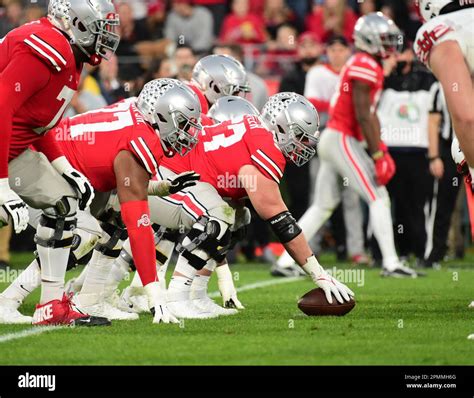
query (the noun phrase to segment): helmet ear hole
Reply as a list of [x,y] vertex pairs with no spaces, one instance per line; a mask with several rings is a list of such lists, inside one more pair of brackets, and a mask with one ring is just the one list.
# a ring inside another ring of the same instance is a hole
[[283,128],[279,125],[277,125],[278,130],[280,134],[285,134],[285,132]]

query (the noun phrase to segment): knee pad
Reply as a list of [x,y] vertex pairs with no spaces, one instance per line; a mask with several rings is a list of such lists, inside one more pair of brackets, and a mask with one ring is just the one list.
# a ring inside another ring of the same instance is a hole
[[189,261],[190,265],[197,269],[201,269],[206,265],[207,261],[192,253],[194,250],[199,249],[206,253],[212,258],[219,262],[223,260],[229,249],[231,239],[231,233],[229,229],[229,225],[223,221],[213,217],[201,216],[194,225],[183,241],[177,245],[176,250],[185,258]]
[[165,264],[169,257],[163,253],[158,249],[159,243],[163,240],[167,240],[173,242],[177,242],[180,236],[179,231],[169,229],[165,227],[157,225],[158,224],[153,224],[154,236],[154,240],[156,251],[156,260],[161,264]]
[[[74,235],[73,231],[76,227],[76,219],[74,218],[68,220],[64,217],[59,216],[55,217],[51,217],[45,214],[43,214],[40,219],[39,224],[35,238],[35,243],[40,246],[50,248],[71,248],[76,247],[80,244],[80,239],[78,235]],[[49,231],[43,229],[45,228],[49,229]]]
[[128,237],[126,229],[120,226],[111,223],[103,222],[100,225],[104,233],[99,241],[93,249],[98,251],[104,255],[109,257],[116,258],[119,256],[122,249],[123,243]]

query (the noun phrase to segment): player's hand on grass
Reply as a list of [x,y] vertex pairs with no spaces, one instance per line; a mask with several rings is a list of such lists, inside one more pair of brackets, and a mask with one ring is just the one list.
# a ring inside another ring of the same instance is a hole
[[154,316],[153,323],[157,324],[160,323],[179,323],[179,321],[168,309],[165,302],[163,301],[164,302],[159,302],[155,303],[154,310]]
[[223,304],[225,308],[246,309],[239,300],[237,296],[237,291],[234,285],[233,280],[232,274],[228,264],[224,263],[216,267],[216,272],[218,279],[218,286],[223,300]]
[[79,209],[84,210],[90,206],[95,195],[94,190],[91,184],[87,178],[81,173],[72,167],[68,160],[63,156],[51,162],[55,168],[62,176],[78,193],[80,197],[79,200]]
[[27,228],[29,219],[28,209],[26,203],[10,188],[7,177],[3,179],[0,179],[0,205],[5,211],[8,215],[11,220],[14,229],[16,233],[19,233]]
[[150,180],[148,188],[148,194],[154,196],[159,196],[161,197],[176,193],[182,190],[196,185],[197,181],[200,179],[200,175],[192,171],[188,171],[180,174],[176,176],[173,180],[169,181],[158,181]]
[[323,269],[314,256],[310,256],[303,268],[311,277],[317,286],[324,290],[328,302],[332,304],[333,300],[332,295],[334,295],[338,302],[342,303],[345,301],[350,301],[352,297],[356,294],[344,284],[340,282],[335,278],[333,277]]

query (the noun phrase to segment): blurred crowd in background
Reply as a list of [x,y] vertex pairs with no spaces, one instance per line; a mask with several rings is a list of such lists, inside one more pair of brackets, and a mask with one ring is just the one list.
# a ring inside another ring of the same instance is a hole
[[[323,129],[326,121],[330,97],[335,89],[325,85],[325,73],[338,74],[352,52],[352,33],[358,16],[379,10],[394,20],[405,36],[404,50],[400,56],[387,59],[384,65],[386,81],[378,112],[382,123],[382,135],[397,165],[397,174],[388,186],[392,201],[396,241],[400,256],[412,259],[422,266],[435,267],[448,256],[462,258],[466,247],[470,244],[468,220],[462,179],[458,178],[449,150],[452,138],[452,131],[442,91],[429,71],[417,62],[411,47],[421,23],[413,0],[114,0],[120,19],[121,42],[115,57],[97,67],[86,67],[80,88],[65,117],[104,106],[139,93],[145,83],[155,78],[172,77],[185,81],[190,80],[193,67],[200,57],[211,53],[232,55],[241,61],[249,72],[249,81],[252,91],[247,97],[260,109],[269,96],[279,91],[293,91],[306,96],[315,104],[320,114]],[[323,229],[311,243],[316,254],[326,250],[334,251],[339,260],[350,260],[359,264],[378,261],[380,255],[368,229],[366,208],[348,186],[342,204]],[[311,203],[318,162],[317,157],[301,169],[288,164],[282,191],[293,215],[298,219]],[[48,0],[0,0],[0,38],[16,27],[46,15]],[[246,239],[238,251],[250,260],[273,261],[278,250],[266,225],[255,217]],[[0,266],[8,263],[11,230],[4,228],[0,230]],[[22,236],[12,238],[11,250],[33,250],[33,240]]]

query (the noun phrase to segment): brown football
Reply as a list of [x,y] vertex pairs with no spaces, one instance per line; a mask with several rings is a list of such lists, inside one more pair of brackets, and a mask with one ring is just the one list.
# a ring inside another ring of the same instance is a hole
[[298,308],[304,313],[309,316],[343,316],[352,310],[356,303],[352,297],[351,301],[340,304],[333,295],[333,302],[331,305],[327,300],[324,291],[320,288],[315,288],[307,293],[298,300]]

